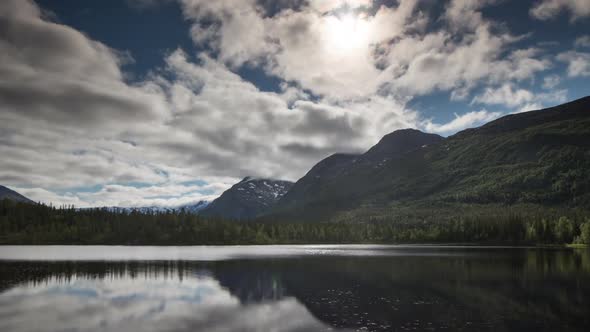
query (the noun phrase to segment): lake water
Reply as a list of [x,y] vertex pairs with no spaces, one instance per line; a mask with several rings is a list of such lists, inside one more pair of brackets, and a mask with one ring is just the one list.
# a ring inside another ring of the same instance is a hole
[[150,247],[0,246],[0,331],[308,331],[590,331],[590,252],[586,250],[482,247],[388,246],[262,246],[224,247]]

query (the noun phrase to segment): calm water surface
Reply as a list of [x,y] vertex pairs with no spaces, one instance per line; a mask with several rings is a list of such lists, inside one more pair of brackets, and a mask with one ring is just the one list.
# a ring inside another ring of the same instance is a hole
[[0,331],[406,331],[590,331],[590,252],[586,250],[514,248],[406,246],[281,246],[213,247],[88,247],[66,246],[0,246]]

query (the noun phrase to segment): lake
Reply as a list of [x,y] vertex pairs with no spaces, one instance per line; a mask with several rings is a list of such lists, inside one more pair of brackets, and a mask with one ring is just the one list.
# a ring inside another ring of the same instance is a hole
[[175,247],[61,246],[0,246],[0,331],[317,331],[590,331],[590,252],[586,250],[492,247],[430,246],[379,246],[341,245],[337,246],[253,246]]

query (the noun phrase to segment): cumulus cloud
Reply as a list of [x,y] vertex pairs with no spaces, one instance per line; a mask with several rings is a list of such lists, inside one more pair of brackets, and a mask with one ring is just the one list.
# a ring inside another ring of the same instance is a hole
[[550,75],[543,78],[543,83],[542,87],[545,89],[552,89],[554,88],[561,83],[561,79],[559,75]]
[[[373,16],[355,12],[341,15],[331,12],[335,9],[344,6],[355,8],[367,5],[372,1],[313,1],[307,6],[298,11],[288,10],[271,17],[266,17],[264,8],[253,0],[236,2],[226,0],[218,1],[182,0],[185,15],[193,20],[192,35],[194,41],[199,44],[206,44],[219,54],[219,59],[232,67],[238,67],[246,63],[265,67],[269,74],[278,76],[287,81],[296,82],[303,87],[323,96],[340,99],[346,99],[374,94],[379,86],[381,72],[371,60],[377,44],[392,39],[414,25],[410,19],[416,5],[416,1],[404,1],[396,8],[381,6]],[[309,60],[313,53],[313,61]]]
[[[537,73],[550,68],[550,62],[540,56],[540,51],[536,49],[519,49],[511,50],[509,46],[523,38],[505,33],[494,33],[495,28],[493,23],[484,19],[479,15],[468,16],[457,14],[448,14],[451,18],[449,30],[439,31],[417,36],[409,36],[392,45],[380,58],[392,78],[386,85],[391,90],[413,95],[422,95],[437,91],[451,91],[453,99],[458,100],[464,99],[477,86],[483,84],[495,84],[508,81],[522,81],[532,78]],[[454,33],[452,29],[458,29],[462,32]],[[454,11],[453,6],[448,11]]]
[[206,276],[197,276],[193,273],[150,270],[148,274],[127,271],[102,279],[81,275],[76,275],[66,278],[62,276],[53,276],[40,282],[14,287],[0,294],[0,303],[5,309],[1,312],[5,318],[0,321],[0,329],[7,331],[37,331],[40,325],[54,330],[105,331],[103,330],[132,331],[196,330],[225,332],[234,331],[317,331],[329,329],[326,325],[313,316],[295,297],[284,297],[257,303],[243,303],[216,279]]
[[102,186],[97,190],[67,191],[58,193],[41,188],[21,188],[15,187],[14,190],[36,201],[47,202],[54,202],[60,205],[73,205],[77,207],[108,206],[107,207],[117,206],[120,207],[144,207],[153,206],[176,207],[201,201],[209,201],[217,197],[224,190],[228,188],[226,182],[213,182],[205,184],[173,184],[169,183],[165,184],[147,185],[138,186],[109,184]]
[[[472,104],[502,105],[514,109],[518,112],[526,111],[536,109],[542,109],[544,105],[551,106],[565,102],[567,98],[567,90],[557,90],[549,92],[539,93],[534,93],[528,90],[516,88],[510,84],[502,84],[504,85],[494,88],[488,88],[481,94],[474,97],[471,103]],[[550,81],[545,80],[545,83],[556,84]]]
[[589,48],[590,46],[590,35],[579,36],[574,42],[574,44],[576,47],[583,48]]
[[[205,51],[193,55],[177,48],[164,57],[164,68],[156,68],[144,81],[128,83],[123,67],[134,56],[122,50],[114,50],[68,26],[46,20],[33,1],[6,0],[0,3],[0,162],[0,183],[15,187],[35,200],[82,206],[108,206],[173,205],[214,197],[241,177],[248,175],[296,180],[320,159],[335,152],[362,152],[392,130],[410,127],[447,134],[499,117],[498,113],[483,110],[459,115],[446,124],[427,119],[405,105],[412,98],[438,91],[449,92],[454,100],[472,100],[474,104],[500,104],[516,108],[548,99],[517,86],[551,67],[551,60],[541,49],[517,47],[527,36],[513,36],[502,24],[484,17],[480,11],[498,1],[453,0],[444,6],[442,13],[434,13],[418,1],[403,0],[391,5],[376,6],[371,0],[296,1],[229,1],[178,0],[186,19],[191,23],[190,37]],[[245,66],[258,69],[280,80],[279,92],[265,92],[235,73]],[[561,54],[558,61],[568,62],[570,76],[588,75],[587,54],[573,51]],[[143,9],[162,0],[129,0]],[[484,87],[484,93],[472,98],[473,92]],[[192,185],[196,179],[204,185]]]
[[6,0],[0,6],[0,37],[2,41],[0,45],[0,101],[4,108],[32,119],[42,118],[52,122],[72,126],[82,123],[102,124],[106,127],[116,122],[133,120],[139,117],[144,117],[156,120],[166,116],[163,100],[151,92],[152,86],[146,85],[129,86],[123,82],[123,75],[119,67],[125,59],[123,55],[98,42],[90,40],[76,30],[41,19],[41,13],[38,7],[28,1]]
[[503,105],[510,107],[514,107],[529,102],[534,99],[533,93],[524,89],[516,89],[510,84],[505,84],[497,88],[487,88],[483,94],[477,96],[472,100],[472,104],[478,103],[480,104]]
[[[200,64],[190,62],[184,52],[179,50],[167,57],[168,71],[177,78],[166,83],[172,94],[172,107],[175,111],[174,119],[168,124],[176,130],[179,139],[168,139],[160,143],[163,153],[170,149],[182,152],[187,156],[186,162],[201,165],[203,173],[221,175],[229,173],[244,175],[258,172],[254,175],[280,176],[294,179],[328,151],[346,151],[362,149],[389,131],[413,125],[416,114],[404,110],[403,104],[391,98],[373,97],[366,100],[349,102],[338,105],[299,100],[289,105],[280,94],[260,91],[252,84],[242,79],[222,64],[205,55],[201,55]],[[294,150],[281,150],[280,146],[291,146],[295,144],[316,147],[316,153],[296,154]],[[287,156],[291,167],[286,169],[283,162]],[[190,88],[198,85],[198,90]],[[225,165],[220,170],[219,165]]]
[[561,53],[557,57],[558,61],[565,62],[568,66],[567,72],[569,77],[579,77],[590,76],[590,53],[581,52],[575,51],[570,51]]
[[543,105],[539,103],[527,103],[519,108],[514,112],[512,113],[521,113],[530,111],[539,110],[543,108]]
[[[1,183],[14,186],[33,199],[57,204],[138,206],[155,204],[174,205],[217,195],[240,177],[248,175],[297,179],[318,160],[337,151],[360,151],[375,143],[381,136],[393,130],[416,125],[416,113],[404,109],[404,103],[392,98],[379,96],[331,104],[320,101],[311,102],[297,85],[286,86],[284,93],[263,92],[237,75],[223,62],[202,53],[194,62],[180,49],[166,57],[162,75],[151,75],[147,81],[134,84],[127,83],[121,70],[121,54],[66,26],[44,20],[38,7],[26,0],[2,3],[1,24],[11,29],[2,29],[2,57],[0,89],[0,121]],[[216,186],[209,189],[183,186],[179,183],[200,179]],[[138,188],[127,183],[147,183],[153,186]],[[87,192],[87,187],[102,186],[100,190]],[[36,41],[34,46],[28,47],[28,41]],[[155,196],[156,189],[164,192]]]
[[427,131],[435,133],[446,134],[457,132],[463,129],[477,126],[486,123],[499,117],[503,114],[499,112],[489,112],[485,110],[470,112],[461,115],[455,114],[455,118],[446,124],[440,124],[434,123],[430,120],[425,121],[422,125]]
[[546,20],[553,19],[563,11],[567,11],[571,16],[572,22],[580,18],[590,16],[590,3],[586,0],[540,0],[531,8],[530,13],[532,16],[540,20]]
[[[510,35],[495,23],[484,18],[478,10],[497,2],[456,0],[450,2],[442,17],[445,24],[442,29],[430,29],[434,21],[428,14],[418,9],[419,2],[406,0],[393,7],[381,6],[374,12],[361,9],[344,14],[333,10],[347,5],[357,8],[367,8],[370,1],[351,2],[341,1],[326,2],[327,6],[314,6],[314,2],[297,10],[286,10],[272,17],[265,16],[265,10],[255,0],[241,1],[238,5],[231,1],[182,0],[185,15],[193,20],[192,36],[196,43],[209,45],[218,53],[220,60],[234,67],[247,63],[264,67],[268,74],[293,82],[330,100],[348,100],[381,93],[390,93],[398,95],[426,94],[436,90],[465,92],[483,81],[524,80],[549,67],[549,62],[539,57],[539,51],[535,49],[515,50],[505,56],[509,46],[524,37]],[[308,58],[313,53],[313,62]]]

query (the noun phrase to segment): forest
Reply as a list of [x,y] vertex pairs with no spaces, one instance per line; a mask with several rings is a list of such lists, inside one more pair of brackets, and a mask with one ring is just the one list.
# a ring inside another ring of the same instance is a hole
[[590,244],[590,218],[578,216],[543,219],[533,218],[515,214],[489,219],[474,217],[456,217],[438,223],[430,222],[417,223],[400,220],[389,220],[328,223],[315,222],[241,221],[207,218],[185,212],[144,214],[137,212],[122,213],[106,209],[76,209],[72,207],[56,207],[3,200],[0,204],[0,244],[15,244],[140,245],[209,245],[288,244],[381,243],[385,244],[408,243],[456,243],[525,245],[546,244],[562,245],[575,243]]

